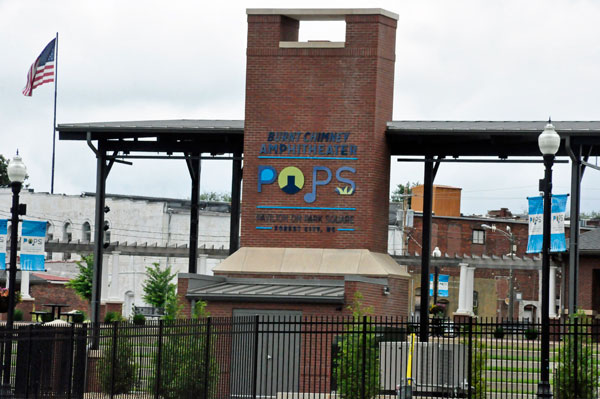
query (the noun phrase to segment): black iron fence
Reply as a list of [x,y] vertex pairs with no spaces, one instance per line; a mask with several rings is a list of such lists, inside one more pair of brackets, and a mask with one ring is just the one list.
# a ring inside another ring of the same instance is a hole
[[[482,320],[457,323],[442,319],[431,319],[429,342],[418,342],[418,323],[391,317],[351,318],[302,317],[264,315],[232,318],[208,318],[200,320],[153,321],[141,326],[128,323],[93,325],[76,324],[66,327],[47,327],[33,324],[16,326],[13,331],[1,331],[0,351],[8,342],[12,344],[12,360],[10,369],[11,395],[20,398],[62,397],[67,398],[160,398],[165,399],[218,398],[335,399],[434,397],[500,398],[536,398],[540,366],[540,324],[498,320]],[[554,321],[551,328],[550,371],[554,398],[597,398],[600,378],[600,322],[590,319],[580,319],[567,322]]]

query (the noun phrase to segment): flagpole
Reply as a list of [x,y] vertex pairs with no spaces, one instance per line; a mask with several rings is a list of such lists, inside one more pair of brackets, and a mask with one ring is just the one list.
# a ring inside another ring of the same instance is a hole
[[56,130],[56,114],[57,92],[57,83],[58,61],[58,32],[56,33],[55,50],[55,66],[54,68],[55,72],[54,81],[55,85],[54,96],[54,111],[53,132],[52,155],[51,180],[51,194],[55,193],[54,192],[54,182],[55,160],[55,152]]

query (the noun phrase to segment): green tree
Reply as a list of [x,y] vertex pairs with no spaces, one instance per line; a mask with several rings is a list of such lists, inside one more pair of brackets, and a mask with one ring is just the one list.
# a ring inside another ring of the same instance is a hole
[[86,256],[82,255],[81,260],[76,262],[79,269],[79,275],[74,279],[69,281],[66,286],[74,290],[79,297],[89,302],[91,300],[92,292],[92,283],[94,263],[93,254],[90,254]]
[[199,199],[202,201],[206,201],[227,202],[231,203],[231,197],[230,193],[209,192],[205,192],[200,194]]
[[0,154],[0,186],[6,186],[10,184],[10,181],[8,177],[7,169],[8,165],[8,161],[4,156]]
[[175,290],[175,284],[171,283],[171,281],[177,274],[171,272],[171,268],[169,265],[162,271],[159,263],[153,263],[153,265],[146,268],[147,277],[143,285],[144,294],[143,298],[145,302],[157,308],[164,308],[166,303],[171,285]]
[[570,316],[569,333],[565,335],[562,344],[557,353],[557,367],[553,379],[555,397],[565,399],[587,398],[592,399],[598,398],[598,393],[600,373],[600,362],[594,350],[595,344],[592,340],[593,336],[587,330],[591,328],[591,319],[581,312]]
[[407,200],[408,208],[410,208],[412,196],[411,198],[412,188],[418,185],[418,182],[408,182],[404,185],[402,184],[398,184],[392,193],[391,198],[391,202],[404,202],[405,197]]
[[335,374],[340,397],[344,399],[367,398],[372,398],[379,394],[379,347],[376,341],[375,330],[368,315],[372,313],[372,307],[364,307],[363,302],[363,297],[360,292],[356,292],[352,304],[347,308],[352,311],[353,322],[338,342],[339,353],[335,363]]
[[[0,186],[6,186],[10,185],[10,180],[9,180],[7,171],[9,160],[2,155],[0,153]],[[24,187],[29,187],[29,184],[24,184]],[[26,175],[25,180],[29,179]]]

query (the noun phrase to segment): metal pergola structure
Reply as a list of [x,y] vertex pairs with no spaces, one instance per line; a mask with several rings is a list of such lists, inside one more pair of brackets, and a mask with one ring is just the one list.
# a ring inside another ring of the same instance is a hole
[[[182,159],[186,161],[192,180],[192,204],[190,225],[189,272],[196,273],[197,229],[197,201],[199,190],[199,174],[202,159],[229,159],[233,161],[232,184],[232,212],[230,236],[230,252],[238,248],[241,165],[243,150],[243,121],[195,120],[166,120],[154,121],[61,124],[57,128],[61,140],[85,140],[97,157],[96,219],[95,228],[95,262],[92,307],[92,320],[99,321],[100,280],[102,264],[105,184],[110,169],[115,162],[130,162],[126,159]],[[421,262],[421,297],[423,302],[429,299],[428,283],[431,252],[431,214],[434,177],[442,162],[490,162],[501,163],[524,162],[542,162],[537,141],[546,121],[392,121],[387,124],[386,134],[392,156],[401,156],[400,162],[424,162],[423,239]],[[600,121],[554,121],[554,125],[562,140],[557,162],[568,162],[563,158],[568,157],[572,164],[571,185],[571,226],[579,225],[580,184],[586,166],[598,168],[588,163],[588,157],[600,155]],[[572,229],[570,237],[569,310],[575,309],[577,298],[578,229]],[[227,157],[218,157],[217,154],[233,154]],[[427,312],[427,307],[423,305],[421,312]],[[420,320],[428,321],[426,314]]]

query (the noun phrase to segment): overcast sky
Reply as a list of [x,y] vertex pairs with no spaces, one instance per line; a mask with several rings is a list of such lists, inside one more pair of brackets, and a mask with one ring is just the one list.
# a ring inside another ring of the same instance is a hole
[[[0,153],[11,157],[18,147],[28,168],[31,186],[37,191],[50,191],[50,179],[54,86],[50,83],[35,90],[32,98],[21,95],[29,66],[58,31],[59,35],[57,123],[166,119],[243,119],[245,88],[246,8],[372,7],[383,8],[398,14],[394,108],[393,120],[547,120],[600,120],[600,1],[460,1],[272,1],[94,1],[0,0],[0,149]],[[462,213],[471,214],[508,206],[514,213],[526,210],[526,196],[537,195],[538,179],[543,177],[543,165],[441,164],[435,183],[463,187]],[[107,180],[107,192],[114,193],[189,198],[189,175],[182,161],[136,161],[133,167],[116,164]],[[95,158],[84,142],[58,142],[55,192],[73,194],[95,190]],[[230,166],[225,162],[203,162],[202,191],[230,191]],[[588,169],[583,180],[582,211],[600,210],[600,172]],[[392,162],[392,185],[423,180],[423,165]],[[343,24],[324,28],[301,25],[301,39],[343,40]],[[556,165],[554,193],[567,193],[570,187],[570,166]]]

